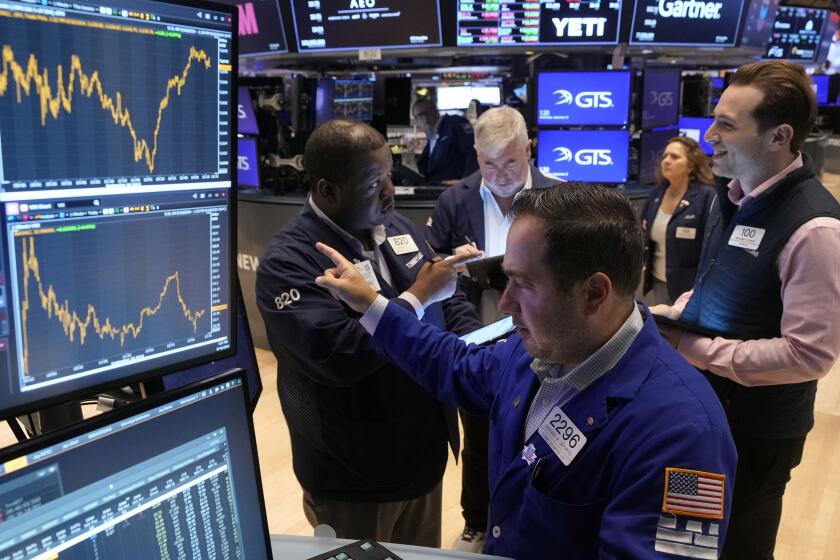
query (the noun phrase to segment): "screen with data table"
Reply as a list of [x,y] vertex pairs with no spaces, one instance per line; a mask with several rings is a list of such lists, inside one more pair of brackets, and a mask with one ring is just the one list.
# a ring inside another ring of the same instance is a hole
[[4,62],[0,74],[0,349],[0,412],[24,411],[234,353],[235,342],[232,272],[235,237],[235,171],[237,106],[234,47],[235,9],[139,0],[121,0],[112,4],[70,4],[56,0],[33,3],[0,0],[0,46]]
[[250,417],[246,403],[245,386],[240,375],[227,375],[83,423],[71,431],[39,438],[3,452],[0,475],[0,558],[23,560],[42,558],[143,560],[181,558],[215,558],[219,560],[261,560],[270,558],[264,509]]
[[457,42],[458,46],[551,45],[613,45],[618,43],[623,1],[617,0],[609,1],[603,0],[555,1],[457,0]]

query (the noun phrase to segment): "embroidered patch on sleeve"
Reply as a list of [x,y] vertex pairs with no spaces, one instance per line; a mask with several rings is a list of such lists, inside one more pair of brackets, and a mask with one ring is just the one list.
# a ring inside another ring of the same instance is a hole
[[666,467],[662,511],[668,513],[703,518],[723,520],[724,492],[725,475],[678,468]]

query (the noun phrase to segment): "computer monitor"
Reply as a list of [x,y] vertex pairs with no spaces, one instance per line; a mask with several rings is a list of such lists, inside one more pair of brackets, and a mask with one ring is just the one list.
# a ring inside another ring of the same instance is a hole
[[497,85],[472,85],[470,86],[443,86],[437,88],[437,108],[440,110],[466,110],[473,99],[477,99],[482,105],[491,107],[501,105],[501,88]]
[[622,183],[627,180],[629,143],[629,134],[627,130],[540,130],[538,134],[537,153],[537,165],[541,171],[569,181],[588,181],[606,183]]
[[499,10],[499,3],[481,3],[470,0],[458,0],[455,7],[457,20],[457,46],[533,46],[614,45],[618,43],[622,17],[622,7],[629,3],[618,0],[593,2],[549,2],[509,3],[506,9]]
[[821,74],[823,75],[812,75],[811,78],[813,82],[818,105],[825,105],[829,104],[830,75]]
[[570,71],[568,72],[542,72],[538,73],[537,96],[537,125],[542,126],[550,125],[563,126],[623,126],[628,124],[630,100],[631,74],[627,71]]
[[712,2],[687,2],[656,0],[636,0],[630,38],[630,45],[662,45],[691,47],[702,46],[731,47],[736,44],[745,0],[731,0]]
[[0,452],[0,557],[24,560],[39,558],[243,558],[260,560],[271,558],[253,426],[243,377],[238,371],[169,393],[164,393]]
[[237,138],[238,153],[237,156],[237,178],[239,187],[244,187],[258,189],[261,187],[260,178],[259,161],[257,140],[255,138],[243,137]]
[[784,6],[779,6],[776,13],[771,34],[767,44],[764,58],[773,59],[782,59],[800,61],[815,61],[820,50],[823,29],[828,15],[828,10],[824,9]]
[[638,183],[642,185],[655,183],[656,178],[656,170],[660,163],[662,154],[670,140],[680,135],[680,129],[675,128],[666,128],[644,131],[641,136],[640,142]]
[[249,88],[244,86],[240,86],[237,91],[237,113],[238,133],[244,134],[259,135],[259,130],[251,98]]
[[240,288],[237,285],[237,351],[235,355],[230,357],[170,374],[162,378],[163,388],[168,391],[205,379],[213,377],[229,370],[238,368],[243,370],[246,374],[249,400],[251,411],[255,409],[262,390],[261,378],[250,329]]
[[277,0],[216,0],[224,4],[236,6],[239,18],[238,30],[239,44],[238,53],[240,57],[281,54],[289,52],[284,29],[283,19]]
[[690,137],[699,143],[701,148],[708,156],[714,152],[712,146],[704,140],[704,136],[707,130],[712,124],[714,119],[710,117],[687,117],[681,116],[678,122],[678,126],[680,135]]
[[370,122],[373,118],[374,82],[370,79],[364,78],[360,79],[335,79],[335,86],[333,104],[333,112],[335,118],[351,119],[366,122]]
[[681,70],[666,68],[662,69],[653,68],[644,70],[642,93],[641,129],[646,129],[669,126],[676,124],[680,113]]
[[749,0],[749,6],[746,11],[738,42],[738,46],[764,50],[771,34],[773,25],[773,17],[779,5],[780,0]]
[[371,49],[416,48],[441,47],[440,10],[439,1],[390,0],[386,3],[361,0],[292,0],[291,4],[299,52]]
[[236,80],[236,9],[214,4],[125,0],[118,5],[100,0],[81,4],[4,0],[0,16],[0,43],[8,71],[8,84],[0,93],[0,414],[7,415],[39,408],[231,354],[235,346],[233,283],[235,246]]

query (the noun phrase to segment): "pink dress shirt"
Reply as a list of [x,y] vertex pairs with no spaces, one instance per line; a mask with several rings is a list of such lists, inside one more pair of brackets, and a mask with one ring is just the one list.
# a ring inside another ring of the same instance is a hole
[[[775,385],[804,382],[821,378],[828,373],[840,353],[840,220],[821,216],[804,223],[790,237],[777,258],[777,271],[780,279],[783,308],[780,338],[743,341],[718,337],[713,339],[686,332],[682,333],[677,346],[678,351],[696,367],[707,370],[745,386]],[[792,164],[754,189],[750,194],[745,196],[738,180],[729,183],[729,199],[740,207],[748,197],[757,198],[785,176],[803,165],[801,153]],[[692,294],[688,292],[678,298],[672,307],[681,314]]]

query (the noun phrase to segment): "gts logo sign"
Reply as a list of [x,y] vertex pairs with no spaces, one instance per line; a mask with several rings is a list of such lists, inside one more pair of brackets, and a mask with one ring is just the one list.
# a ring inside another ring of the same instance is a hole
[[659,0],[658,5],[658,9],[660,17],[671,18],[704,19],[721,19],[720,11],[724,5],[719,2],[707,2],[695,0],[677,0],[671,1],[663,0]]
[[650,100],[651,104],[660,107],[669,107],[673,106],[674,101],[673,96],[673,91],[658,92],[653,89],[650,93]]
[[574,96],[569,90],[559,89],[553,92],[556,99],[555,105],[570,105],[573,103],[578,107],[587,109],[592,108],[610,108],[615,107],[612,98],[612,92],[581,92]]
[[251,169],[251,165],[247,156],[239,155],[237,158],[237,169],[243,171],[248,171]]
[[567,147],[558,147],[553,150],[555,154],[555,162],[559,163],[570,162],[574,161],[577,165],[586,166],[610,166],[614,164],[611,154],[611,150],[605,149],[587,149],[579,150],[575,153]]

